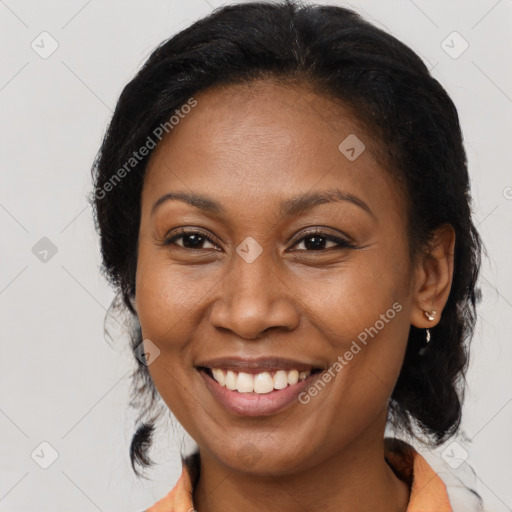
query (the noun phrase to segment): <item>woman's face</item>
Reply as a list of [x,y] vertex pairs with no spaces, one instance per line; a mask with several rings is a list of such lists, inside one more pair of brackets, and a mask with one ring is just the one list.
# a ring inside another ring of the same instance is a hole
[[[381,442],[390,397],[402,364],[413,311],[414,270],[409,261],[405,209],[396,185],[370,152],[371,139],[340,106],[308,90],[262,82],[209,90],[195,97],[197,104],[157,147],[149,162],[143,189],[136,286],[136,306],[147,351],[157,354],[148,368],[162,398],[204,453],[235,470],[284,474],[315,466],[346,447]],[[170,194],[181,194],[182,200],[161,197]],[[255,385],[260,393],[249,391]]]

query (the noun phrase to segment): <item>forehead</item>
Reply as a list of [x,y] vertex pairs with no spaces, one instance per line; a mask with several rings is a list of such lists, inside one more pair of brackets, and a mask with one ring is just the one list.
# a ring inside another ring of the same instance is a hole
[[154,198],[170,191],[179,190],[197,193],[210,190],[223,203],[242,202],[247,208],[274,209],[275,201],[300,193],[338,188],[359,196],[378,207],[393,209],[400,215],[402,206],[396,185],[384,167],[378,164],[372,150],[378,143],[361,128],[357,119],[342,104],[315,92],[310,87],[263,81],[212,88],[194,96],[198,104],[179,121],[156,148],[147,166],[143,196]]

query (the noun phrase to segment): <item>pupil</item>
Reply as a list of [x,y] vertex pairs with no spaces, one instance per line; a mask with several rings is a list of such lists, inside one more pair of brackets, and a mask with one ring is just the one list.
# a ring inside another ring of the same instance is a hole
[[[316,249],[320,248],[321,249],[325,245],[325,241],[324,237],[318,236],[312,236],[305,239],[305,245],[307,249]],[[316,240],[316,242],[310,243],[308,243],[308,240]]]
[[[201,245],[203,241],[202,239],[203,237],[199,235],[195,234],[189,234],[183,238],[183,243],[185,247],[192,248],[196,248]],[[192,244],[189,244],[186,242],[192,240],[193,238]]]

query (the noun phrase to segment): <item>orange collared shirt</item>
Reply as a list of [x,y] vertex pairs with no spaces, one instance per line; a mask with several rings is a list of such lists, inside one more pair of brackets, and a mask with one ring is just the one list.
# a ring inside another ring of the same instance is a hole
[[[384,439],[385,458],[397,475],[403,480],[407,482],[410,488],[410,498],[406,512],[453,512],[449,499],[446,486],[441,479],[422,456],[411,446],[400,440],[389,438]],[[198,458],[197,452],[186,461],[184,459],[182,473],[174,487],[168,494],[151,506],[144,512],[194,512],[193,495],[193,483],[196,479],[198,469],[190,462],[194,460],[197,464]]]

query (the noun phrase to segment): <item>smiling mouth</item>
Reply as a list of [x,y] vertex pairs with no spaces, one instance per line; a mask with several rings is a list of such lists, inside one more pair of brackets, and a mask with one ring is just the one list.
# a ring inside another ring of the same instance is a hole
[[257,394],[266,394],[281,390],[305,380],[313,375],[322,371],[316,368],[305,370],[300,370],[296,369],[265,371],[256,373],[252,372],[236,371],[219,368],[199,367],[198,370],[204,372],[221,386],[231,391],[235,391],[242,394],[246,393]]

